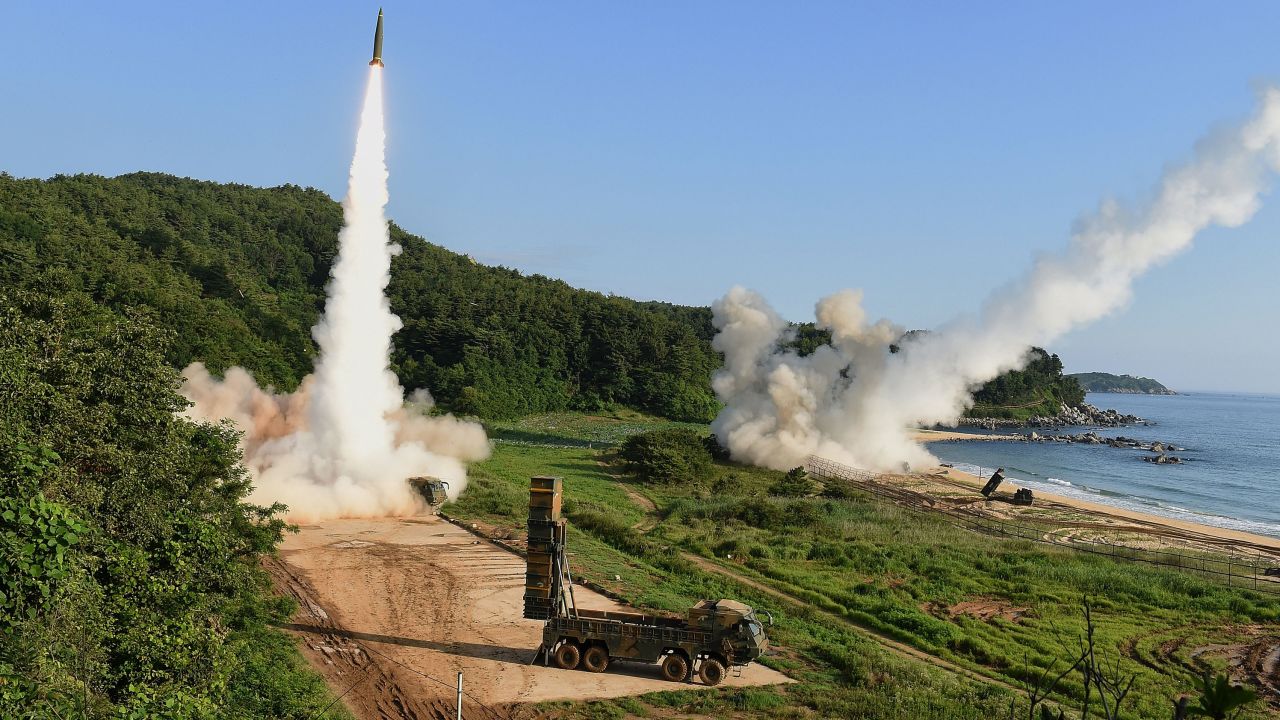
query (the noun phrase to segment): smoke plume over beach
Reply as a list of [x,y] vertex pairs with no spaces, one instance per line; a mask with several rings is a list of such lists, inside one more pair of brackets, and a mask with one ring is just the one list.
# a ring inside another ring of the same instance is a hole
[[434,476],[450,482],[449,496],[456,497],[466,483],[466,463],[487,457],[490,449],[482,426],[448,417],[427,416],[432,401],[426,391],[416,391],[409,404],[389,364],[392,336],[401,326],[385,298],[391,260],[400,248],[390,242],[384,209],[388,199],[381,68],[372,66],[343,208],[344,218],[323,317],[312,331],[320,351],[315,370],[293,394],[278,395],[258,387],[248,371],[231,367],[221,381],[211,376],[200,362],[185,368],[183,394],[194,403],[187,414],[194,419],[216,422],[227,418],[243,433],[242,448],[256,487],[251,498],[260,503],[283,502],[289,506],[289,519],[301,522],[337,517],[413,514],[423,503],[405,481],[410,476]]
[[831,331],[833,340],[805,358],[782,347],[793,331],[760,294],[737,286],[714,304],[715,348],[725,354],[725,364],[713,377],[713,387],[725,407],[713,423],[712,430],[737,460],[779,469],[795,468],[813,454],[876,470],[899,470],[904,462],[917,467],[937,462],[910,434],[910,427],[954,422],[972,403],[972,392],[1001,373],[1024,366],[1030,346],[1046,344],[1125,305],[1136,277],[1190,246],[1197,234],[1209,226],[1237,227],[1255,215],[1272,174],[1280,169],[1280,88],[1262,90],[1255,113],[1244,123],[1206,136],[1197,144],[1192,160],[1165,172],[1149,202],[1136,208],[1106,200],[1095,213],[1081,219],[1064,250],[1040,257],[1026,274],[990,295],[975,317],[959,318],[934,332],[907,337],[896,354],[888,350],[903,330],[887,320],[868,322],[858,291],[844,291],[817,302],[816,325]]

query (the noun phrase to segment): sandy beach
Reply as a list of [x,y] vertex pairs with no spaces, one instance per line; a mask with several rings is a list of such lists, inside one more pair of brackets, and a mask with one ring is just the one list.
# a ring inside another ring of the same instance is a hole
[[[1113,525],[1117,532],[1153,533],[1178,545],[1223,547],[1229,545],[1280,557],[1280,539],[1161,516],[1055,494],[1036,489],[1034,508],[1023,508],[999,501],[983,501],[989,512],[1004,517],[1014,517],[1028,510],[1040,515],[1059,513],[1079,513],[1095,518],[1103,525]],[[985,483],[984,479],[953,468],[935,467],[916,474],[884,476],[886,482],[908,485],[915,489],[946,496],[956,496],[969,490],[973,490],[973,497],[981,499],[977,492]],[[916,430],[915,438],[918,442],[1019,440],[1021,436],[980,434],[957,431]],[[1006,481],[997,492],[998,497],[1005,500],[1020,487],[1015,481]]]
[[914,433],[914,439],[918,442],[924,443],[954,441],[968,441],[972,442],[991,441],[1017,441],[1023,439],[1023,435],[1013,434],[983,434],[952,430],[939,430],[917,429]]

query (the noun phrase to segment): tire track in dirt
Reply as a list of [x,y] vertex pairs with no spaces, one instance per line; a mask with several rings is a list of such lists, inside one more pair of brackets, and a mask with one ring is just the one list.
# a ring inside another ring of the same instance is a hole
[[849,619],[818,607],[813,604],[779,589],[725,567],[707,558],[687,552],[680,552],[682,557],[703,570],[729,578],[741,584],[781,600],[794,607],[805,608],[832,621],[850,628],[881,645],[886,650],[896,655],[928,664],[978,682],[998,685],[1021,694],[1025,690],[998,677],[965,667],[918,649],[875,630],[861,625]]
[[[703,570],[725,576],[747,586],[796,606],[810,608],[815,612],[847,626],[872,639],[894,654],[926,663],[976,681],[996,684],[1021,693],[1022,689],[999,678],[972,670],[922,651],[848,619],[818,608],[803,600],[773,587],[724,567],[706,558],[686,552],[680,552],[683,557]],[[646,512],[646,518],[632,527],[642,532],[652,530],[659,522],[657,506],[652,500],[633,489],[618,476],[609,474],[615,479],[631,501]],[[603,460],[596,460],[603,469],[608,466]]]
[[[424,701],[407,692],[400,676],[400,670],[359,642],[343,634],[342,624],[316,601],[317,593],[307,580],[293,571],[277,557],[269,557],[262,561],[277,591],[298,603],[299,607],[293,618],[309,628],[308,632],[290,632],[301,640],[301,649],[312,665],[320,671],[336,695],[342,694],[341,701],[357,718],[402,718],[406,720],[451,720],[457,711],[452,705],[439,700]],[[496,720],[502,716],[490,713],[476,715]],[[314,632],[318,627],[332,632]]]
[[630,501],[644,511],[645,517],[630,527],[641,533],[646,533],[655,528],[660,521],[658,509],[655,503],[649,498],[631,487],[621,475],[608,472],[609,465],[604,459],[597,459],[596,463],[601,467],[601,473],[615,481],[628,497]]
[[[661,678],[656,665],[625,663],[605,674],[576,673],[528,663],[541,637],[541,623],[523,618],[524,564],[520,558],[436,516],[416,518],[344,519],[310,525],[285,540],[278,557],[266,562],[280,593],[297,599],[300,608],[286,629],[298,637],[304,655],[361,720],[446,720],[455,714],[454,684],[457,672],[464,672],[465,718],[486,720],[533,717],[539,712],[526,703],[603,699],[677,689]],[[727,679],[725,687],[791,683],[789,678],[763,665],[753,664],[738,678]],[[578,593],[578,604],[600,610],[628,609],[583,587]],[[701,685],[678,687],[682,690],[702,690]]]

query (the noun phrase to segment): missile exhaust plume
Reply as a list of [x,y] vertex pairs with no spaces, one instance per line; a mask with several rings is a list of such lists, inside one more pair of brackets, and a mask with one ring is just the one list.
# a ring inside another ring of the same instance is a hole
[[185,369],[183,393],[194,405],[186,412],[194,419],[215,422],[227,418],[244,434],[241,444],[255,486],[251,500],[261,503],[285,502],[290,521],[305,522],[334,517],[404,515],[422,510],[422,501],[405,480],[413,476],[433,476],[448,481],[451,498],[465,488],[467,462],[483,459],[489,452],[488,440],[479,424],[425,414],[432,404],[429,394],[419,390],[406,406],[403,391],[389,365],[392,335],[402,326],[383,293],[390,279],[391,259],[401,248],[391,243],[384,209],[388,199],[382,93],[382,66],[371,67],[343,209],[344,219],[323,317],[312,331],[320,353],[314,370],[293,394],[278,395],[258,387],[246,370],[233,367],[218,381],[198,362]]
[[1241,125],[1209,135],[1198,144],[1192,161],[1165,172],[1150,203],[1130,210],[1111,200],[1080,222],[1065,249],[1038,259],[1027,274],[988,297],[976,318],[959,318],[937,331],[904,338],[897,354],[888,349],[903,333],[889,321],[869,323],[861,307],[861,292],[843,291],[817,303],[817,325],[831,331],[833,340],[805,358],[783,347],[793,331],[759,294],[737,286],[714,304],[715,348],[725,354],[724,366],[713,376],[713,386],[724,407],[711,429],[736,460],[779,469],[795,468],[813,454],[869,469],[892,470],[936,464],[936,459],[911,438],[910,427],[953,423],[973,404],[972,392],[1001,373],[1025,366],[1031,346],[1046,344],[1125,305],[1137,276],[1189,247],[1198,233],[1211,226],[1237,227],[1255,215],[1271,175],[1280,170],[1280,88],[1263,89],[1254,115]]

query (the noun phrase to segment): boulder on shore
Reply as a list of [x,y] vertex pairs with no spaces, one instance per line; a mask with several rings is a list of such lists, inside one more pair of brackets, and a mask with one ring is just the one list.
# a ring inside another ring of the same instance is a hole
[[1121,413],[1113,409],[1102,410],[1086,403],[1076,407],[1061,404],[1058,414],[1050,416],[1034,416],[1025,421],[1003,418],[961,418],[957,424],[962,427],[977,427],[993,431],[1004,428],[1059,428],[1067,426],[1119,427],[1129,425],[1147,425],[1152,424],[1140,417]]

